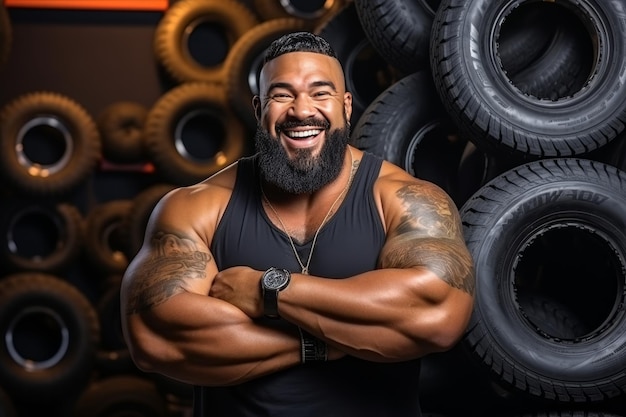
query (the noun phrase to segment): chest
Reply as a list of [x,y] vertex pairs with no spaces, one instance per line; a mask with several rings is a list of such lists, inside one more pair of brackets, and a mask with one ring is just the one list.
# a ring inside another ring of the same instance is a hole
[[222,221],[213,241],[212,251],[220,269],[238,265],[247,265],[262,271],[272,266],[284,268],[299,273],[308,262],[310,274],[332,278],[339,278],[351,276],[376,268],[378,257],[385,240],[384,231],[375,205],[363,200],[353,203],[348,199],[337,210],[312,237],[310,235],[303,243],[289,237],[282,228],[275,224],[260,205],[254,209],[244,210],[236,210],[237,214],[225,217]]

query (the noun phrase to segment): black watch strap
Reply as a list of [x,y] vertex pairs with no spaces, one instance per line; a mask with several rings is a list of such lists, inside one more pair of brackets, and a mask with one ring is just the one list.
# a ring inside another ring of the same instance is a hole
[[300,333],[301,345],[301,363],[327,361],[328,356],[328,351],[326,343],[302,329],[298,328]]
[[275,290],[263,289],[263,296],[264,312],[265,316],[272,318],[279,318],[278,309],[278,296],[279,290]]
[[288,286],[291,278],[291,274],[288,270],[279,268],[272,267],[265,271],[261,278],[261,286],[264,312],[265,316],[272,318],[279,318],[278,305],[278,294]]

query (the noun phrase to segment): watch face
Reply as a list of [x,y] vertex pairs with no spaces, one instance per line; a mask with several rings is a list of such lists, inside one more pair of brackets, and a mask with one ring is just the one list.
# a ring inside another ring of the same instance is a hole
[[276,269],[271,269],[266,272],[263,278],[264,286],[268,289],[279,289],[287,282],[288,278],[284,271]]

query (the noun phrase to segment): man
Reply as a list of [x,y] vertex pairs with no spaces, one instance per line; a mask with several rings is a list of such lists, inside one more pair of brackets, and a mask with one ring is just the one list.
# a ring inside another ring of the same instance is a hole
[[202,404],[207,416],[415,417],[420,415],[417,390],[420,356],[450,348],[459,340],[471,315],[474,282],[472,261],[463,240],[458,212],[448,196],[433,184],[416,179],[398,167],[348,145],[352,95],[346,91],[342,67],[325,40],[308,33],[294,33],[276,40],[268,50],[260,78],[260,95],[252,102],[260,125],[255,138],[258,154],[241,160],[199,184],[170,192],[156,207],[147,228],[144,245],[125,273],[122,289],[123,330],[138,368],[206,388],[196,399],[196,416]]

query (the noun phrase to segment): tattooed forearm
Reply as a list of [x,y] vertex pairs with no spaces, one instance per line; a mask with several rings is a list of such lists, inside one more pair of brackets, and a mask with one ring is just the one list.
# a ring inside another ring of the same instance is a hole
[[194,242],[189,239],[169,233],[158,232],[151,238],[152,251],[150,256],[141,263],[133,272],[133,279],[129,289],[129,299],[126,311],[131,314],[150,309],[177,294],[186,291],[185,284],[189,280],[206,278],[206,267],[211,258],[209,253],[198,251]]
[[412,184],[400,188],[396,194],[405,210],[398,226],[391,232],[380,259],[382,268],[406,268],[418,266],[426,267],[451,286],[472,294],[474,290],[474,278],[473,261],[463,242],[460,218],[451,200],[438,189]]

